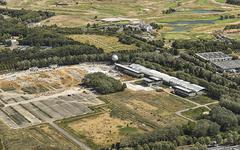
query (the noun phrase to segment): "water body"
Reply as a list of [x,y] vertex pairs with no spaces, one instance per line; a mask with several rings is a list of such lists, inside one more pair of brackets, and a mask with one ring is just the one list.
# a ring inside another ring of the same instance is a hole
[[197,9],[195,10],[190,10],[189,12],[197,14],[206,14],[213,13],[211,14],[224,12],[223,10],[205,10],[201,9]]
[[183,32],[187,31],[191,29],[191,27],[187,26],[173,25],[170,26],[174,29],[170,32]]
[[189,20],[185,21],[179,21],[167,22],[162,22],[165,23],[172,25],[189,25],[204,24],[214,24],[215,22],[215,20]]
[[181,21],[183,20],[179,21],[167,22],[161,22],[169,25],[171,25],[169,26],[173,28],[172,32],[183,32],[191,29],[192,27],[190,25],[208,24],[214,24],[215,22],[215,20],[189,20],[183,21],[185,20]]

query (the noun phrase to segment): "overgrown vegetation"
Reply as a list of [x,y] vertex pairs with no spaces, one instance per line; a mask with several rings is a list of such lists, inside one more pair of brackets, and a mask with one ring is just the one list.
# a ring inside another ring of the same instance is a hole
[[126,87],[126,85],[121,83],[121,82],[111,77],[109,77],[103,73],[99,72],[95,73],[86,75],[83,80],[83,85],[94,89],[98,92],[102,94],[114,93],[116,92],[123,91]]

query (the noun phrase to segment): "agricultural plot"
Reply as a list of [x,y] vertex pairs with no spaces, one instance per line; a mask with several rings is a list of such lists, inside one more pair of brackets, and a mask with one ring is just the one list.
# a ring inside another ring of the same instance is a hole
[[117,37],[110,36],[96,35],[72,35],[68,37],[72,38],[74,40],[84,43],[91,44],[89,45],[94,45],[99,48],[101,48],[106,52],[110,52],[124,50],[135,50],[138,48],[134,45],[129,45],[123,44],[119,42]]
[[24,129],[17,130],[9,129],[6,125],[1,122],[0,123],[0,141],[1,141],[0,145],[0,149],[17,150],[21,150],[46,149],[64,149],[79,150],[79,148],[72,143],[66,139],[59,133],[54,129],[48,125],[44,124]]
[[92,93],[88,92],[89,93],[83,92],[85,93],[77,93],[53,97],[37,98],[29,100],[25,100],[21,97],[12,98],[13,100],[8,103],[4,103],[4,107],[0,108],[0,117],[9,127],[14,128],[24,128],[30,126],[35,125],[46,122],[49,122],[61,119],[66,118],[82,115],[92,112],[92,110],[88,107],[103,104],[103,102],[97,99]]

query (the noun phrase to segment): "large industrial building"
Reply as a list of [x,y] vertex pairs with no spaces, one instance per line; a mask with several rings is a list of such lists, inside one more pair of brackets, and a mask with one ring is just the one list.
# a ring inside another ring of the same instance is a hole
[[115,69],[120,71],[126,74],[139,78],[144,76],[143,73],[142,73],[127,66],[121,64],[115,63]]
[[137,76],[135,77],[145,76],[144,81],[146,84],[147,85],[151,86],[152,85],[158,85],[163,82],[170,84],[173,88],[176,94],[178,94],[182,96],[191,96],[200,95],[204,93],[205,88],[201,86],[195,84],[191,84],[191,83],[168,75],[164,73],[159,72],[155,70],[147,68],[141,65],[137,64],[131,64],[130,66],[126,66],[119,64],[115,64],[115,67],[116,69],[121,71],[130,75]]
[[218,69],[219,71],[224,72],[240,72],[240,60],[230,60],[226,61],[220,61],[212,62]]
[[231,56],[228,55],[221,52],[209,52],[205,53],[201,53],[195,54],[199,57],[204,60],[209,61],[217,68],[219,72],[230,72],[235,73],[240,72],[240,60],[233,60]]
[[204,53],[197,53],[196,55],[202,59],[206,61],[212,61],[210,62],[221,61],[225,61],[232,60],[232,57],[228,55],[223,53],[224,52],[208,52]]

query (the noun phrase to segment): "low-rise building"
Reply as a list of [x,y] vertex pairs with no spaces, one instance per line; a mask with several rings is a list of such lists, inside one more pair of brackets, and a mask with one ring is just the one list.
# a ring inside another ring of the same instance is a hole
[[196,55],[200,58],[206,61],[216,62],[217,61],[225,61],[232,60],[232,57],[222,52],[207,52],[205,53],[197,53]]
[[229,60],[227,61],[221,61],[213,62],[213,64],[217,67],[218,71],[223,72],[234,72],[232,73],[240,72],[240,60]]
[[152,77],[148,77],[150,78],[143,78],[143,85],[151,87],[154,86],[160,86],[162,84],[162,80],[158,79],[160,78]]
[[115,63],[115,69],[120,71],[124,73],[132,76],[137,77],[139,78],[145,76],[140,72],[127,66],[121,64]]
[[179,86],[173,86],[174,92],[176,95],[179,95],[185,97],[191,96],[190,97],[198,95],[195,93],[195,92],[189,89]]

